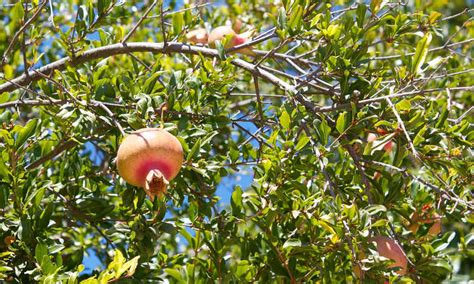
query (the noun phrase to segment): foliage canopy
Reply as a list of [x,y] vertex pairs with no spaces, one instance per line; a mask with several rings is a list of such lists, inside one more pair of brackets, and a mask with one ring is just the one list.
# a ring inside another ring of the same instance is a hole
[[[231,1],[215,3],[160,1],[69,0],[65,1],[28,0],[0,5],[0,237],[0,280],[28,283],[32,281],[76,283],[137,282],[167,280],[171,282],[299,282],[411,281],[440,282],[454,272],[465,273],[473,263],[474,218],[472,149],[474,136],[472,111],[474,38],[473,11],[465,1],[350,1]],[[185,163],[163,200],[150,201],[143,190],[126,184],[117,174],[114,158],[123,135],[141,127],[158,127],[163,116],[166,129],[178,137],[185,151]],[[184,42],[188,31],[201,27],[209,29],[242,21],[242,31],[255,30],[250,46],[254,49],[254,56],[231,52],[218,43],[215,49]],[[388,236],[398,242],[408,257],[408,273],[402,277],[389,267],[390,260],[379,255],[371,238],[378,235]],[[99,271],[83,270],[84,255],[94,252],[105,266]],[[426,219],[441,216],[443,232],[430,234],[431,223],[417,221],[416,214]],[[221,201],[229,194],[229,204]]]

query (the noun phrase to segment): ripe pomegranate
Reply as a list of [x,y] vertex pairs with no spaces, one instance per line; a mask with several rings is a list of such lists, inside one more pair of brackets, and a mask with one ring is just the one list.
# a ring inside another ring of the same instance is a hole
[[133,132],[123,140],[118,150],[117,157],[117,165],[118,171],[124,180],[133,185],[144,188],[150,199],[154,200],[155,196],[161,197],[166,192],[166,188],[169,182],[179,173],[183,160],[183,150],[181,145],[177,138],[165,130],[160,128],[145,128]]
[[394,267],[398,267],[400,268],[397,273],[404,276],[407,272],[407,267],[408,261],[407,257],[405,253],[399,244],[394,240],[388,237],[382,236],[377,236],[372,238],[371,237],[371,241],[375,242],[379,255],[393,260],[395,262],[389,266],[390,268]]
[[[237,34],[231,26],[221,26],[212,30],[208,38],[208,42],[209,46],[214,47],[217,40],[222,41],[227,38],[227,41],[224,47],[227,49],[246,43],[250,40],[251,32],[241,33],[243,34]],[[238,50],[238,52],[249,55],[254,55],[254,53],[250,47],[246,47]]]
[[207,44],[208,42],[208,33],[206,29],[202,28],[198,28],[191,31],[186,34],[186,40],[189,42],[196,44]]

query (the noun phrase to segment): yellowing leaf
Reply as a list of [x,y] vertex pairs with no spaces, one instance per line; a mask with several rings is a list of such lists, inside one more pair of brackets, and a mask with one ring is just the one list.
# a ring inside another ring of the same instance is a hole
[[431,33],[427,33],[418,43],[416,49],[412,64],[412,66],[411,70],[413,75],[415,75],[419,73],[428,53],[428,49],[432,39],[432,37]]
[[441,13],[434,11],[432,13],[431,11],[429,18],[428,16],[428,21],[431,25],[432,24],[438,20],[436,19],[439,19],[442,15]]
[[330,239],[333,244],[339,242],[339,238],[334,230],[326,221],[322,220],[318,220],[318,224],[330,233],[331,235]]
[[95,276],[90,278],[89,278],[80,282],[82,284],[99,284],[99,282],[96,278],[95,280]]
[[129,271],[127,273],[128,276],[132,276],[135,272],[136,269],[138,265],[138,261],[140,257],[141,256],[136,256],[131,260],[125,263],[122,269],[123,269],[124,273],[125,271]]
[[115,253],[114,260],[109,264],[108,269],[115,271],[115,278],[120,278],[121,274],[122,267],[125,261],[125,259],[120,251],[121,250],[115,250]]

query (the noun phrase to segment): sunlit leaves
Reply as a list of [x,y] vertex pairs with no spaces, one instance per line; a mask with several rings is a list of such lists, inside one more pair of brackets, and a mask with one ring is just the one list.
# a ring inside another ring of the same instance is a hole
[[87,279],[80,282],[82,284],[96,284],[105,283],[116,280],[120,279],[125,273],[127,277],[133,276],[138,264],[139,256],[135,257],[127,262],[120,250],[115,250],[115,255],[112,262],[108,266],[106,270],[102,271],[98,277],[92,277]]
[[37,119],[32,119],[24,126],[19,129],[17,138],[15,142],[15,146],[18,150],[25,143],[27,139],[31,137],[33,135],[39,120]]

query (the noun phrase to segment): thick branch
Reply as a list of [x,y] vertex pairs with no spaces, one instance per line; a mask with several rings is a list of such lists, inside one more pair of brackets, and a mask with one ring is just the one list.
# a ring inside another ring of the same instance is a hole
[[[218,50],[203,47],[187,45],[182,43],[172,42],[167,43],[166,47],[161,43],[136,42],[123,44],[119,43],[92,49],[86,51],[82,54],[73,59],[66,57],[35,70],[44,74],[49,74],[55,70],[63,70],[68,66],[77,66],[86,62],[115,55],[124,54],[135,52],[170,53],[201,54],[210,57],[218,57]],[[262,78],[276,85],[282,89],[288,91],[294,91],[294,87],[283,81],[269,72],[259,68],[252,64],[237,58],[232,60],[232,64],[236,66],[244,69],[250,72],[254,75]],[[18,89],[18,85],[24,86],[31,82],[40,80],[42,77],[34,70],[28,72],[28,78],[25,74],[0,85],[0,93],[13,91]]]

